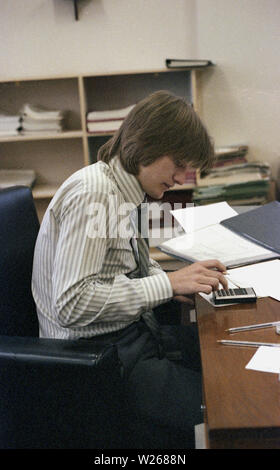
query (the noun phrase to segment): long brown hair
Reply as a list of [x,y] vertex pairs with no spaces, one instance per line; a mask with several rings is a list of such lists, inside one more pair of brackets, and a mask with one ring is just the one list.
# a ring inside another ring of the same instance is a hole
[[206,169],[212,167],[214,160],[214,152],[213,145],[202,122],[191,106],[181,98],[164,90],[153,93],[136,104],[125,119],[117,132],[99,149],[98,159],[108,163],[115,155],[119,155],[120,159],[125,170],[134,175],[138,174],[139,164],[146,166],[163,156],[171,156],[177,165],[191,164],[194,168]]

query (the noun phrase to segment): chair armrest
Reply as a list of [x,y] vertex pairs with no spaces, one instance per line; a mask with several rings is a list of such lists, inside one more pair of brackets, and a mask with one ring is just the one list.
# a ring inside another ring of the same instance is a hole
[[92,367],[99,369],[114,368],[119,365],[119,361],[116,346],[112,344],[106,345],[100,342],[92,340],[72,340],[50,339],[30,337],[0,336],[0,358],[12,359],[18,361],[42,363],[54,363],[64,365],[74,365]]
[[126,440],[126,414],[122,367],[118,359],[117,349],[115,345],[105,345],[95,340],[68,340],[46,339],[34,337],[22,337],[0,336],[0,414],[1,418],[0,439],[0,449],[45,448],[77,449],[124,448]]

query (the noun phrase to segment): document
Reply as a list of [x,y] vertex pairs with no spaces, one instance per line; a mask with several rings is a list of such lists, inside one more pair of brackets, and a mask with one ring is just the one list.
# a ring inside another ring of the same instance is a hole
[[280,290],[279,286],[280,272],[280,260],[273,260],[242,267],[228,270],[229,277],[231,281],[237,284],[241,287],[253,287],[258,297],[265,297],[269,296],[279,301],[280,301]]
[[271,347],[263,346],[259,347],[255,354],[246,366],[245,369],[255,370],[258,371],[274,373],[280,373],[280,342],[278,347]]
[[182,227],[186,233],[192,232],[208,226],[217,224],[223,220],[237,215],[236,211],[228,205],[228,203],[224,201],[224,202],[215,203],[210,205],[194,207],[194,206],[187,207],[187,208],[170,211],[173,216],[179,223]]
[[200,230],[182,235],[162,243],[158,248],[162,251],[181,259],[193,262],[214,259],[218,259],[229,268],[231,267],[243,265],[275,257],[275,254],[241,237],[218,224],[219,225],[210,226]]

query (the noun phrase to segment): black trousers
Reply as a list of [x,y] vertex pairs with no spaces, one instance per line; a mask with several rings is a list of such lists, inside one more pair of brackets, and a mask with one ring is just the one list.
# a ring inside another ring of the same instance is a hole
[[[194,448],[194,426],[204,421],[201,410],[202,396],[201,371],[199,345],[196,324],[192,324],[188,326],[176,325],[161,325],[161,333],[162,343],[160,348],[158,343],[144,322],[141,319],[120,332],[115,333],[104,336],[117,345],[119,357],[124,369],[124,401],[125,425],[127,429],[127,448],[150,449],[183,449]],[[162,347],[166,352],[180,349],[182,354],[182,361],[170,361],[162,351]]]

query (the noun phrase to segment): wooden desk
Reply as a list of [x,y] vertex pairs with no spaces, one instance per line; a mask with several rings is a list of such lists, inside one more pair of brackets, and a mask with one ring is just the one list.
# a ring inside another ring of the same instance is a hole
[[275,448],[280,449],[280,383],[276,374],[248,370],[244,368],[257,350],[255,348],[227,346],[217,343],[217,339],[236,339],[254,341],[280,342],[280,336],[276,334],[274,328],[228,334],[225,330],[231,327],[280,320],[280,303],[269,298],[259,299],[256,304],[248,304],[214,308],[200,296],[196,297],[196,308],[202,359],[206,433],[207,448],[216,449],[228,448],[232,449]]

